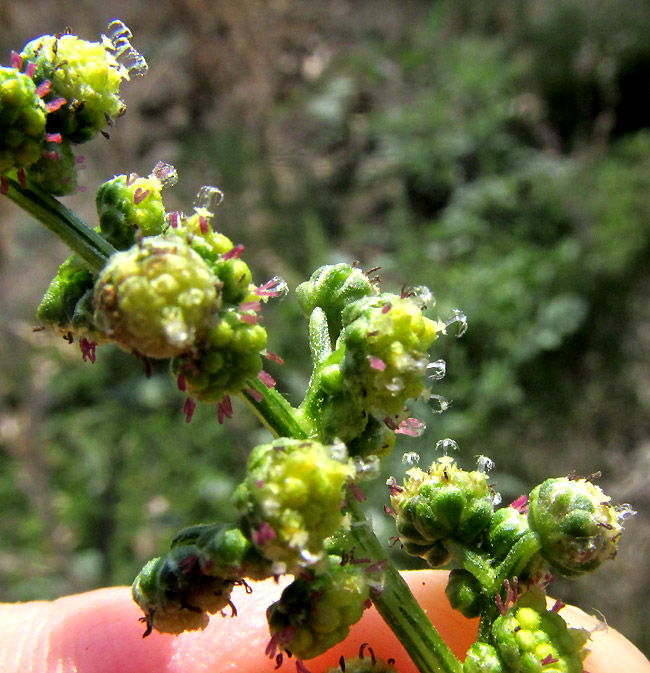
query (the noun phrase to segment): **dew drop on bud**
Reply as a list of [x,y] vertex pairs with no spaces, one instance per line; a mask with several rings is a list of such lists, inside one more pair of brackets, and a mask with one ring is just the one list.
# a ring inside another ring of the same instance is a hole
[[453,309],[453,315],[444,322],[445,328],[447,328],[453,324],[458,324],[458,331],[456,335],[459,339],[467,330],[468,325],[466,316],[463,312],[458,309]]
[[214,208],[216,208],[223,201],[224,195],[222,191],[213,186],[206,185],[201,187],[195,198],[193,205],[196,210],[204,208],[212,213]]
[[489,457],[482,455],[477,456],[477,470],[482,473],[486,473],[494,468],[494,463]]
[[441,413],[447,410],[451,404],[451,402],[443,397],[435,394],[430,394],[429,399],[433,400],[437,403],[438,407],[432,407],[432,411],[436,413]]
[[627,504],[622,504],[614,506],[616,512],[619,524],[621,524],[628,518],[637,514],[636,510],[633,509],[631,505]]
[[444,360],[441,359],[434,362],[427,364],[427,370],[429,370],[428,377],[434,380],[439,380],[445,377],[446,371],[446,364]]
[[449,450],[458,451],[458,444],[452,439],[447,438],[438,441],[436,445],[436,450],[441,450],[444,456],[447,456]]
[[356,471],[356,475],[358,479],[374,479],[380,475],[380,462],[379,457],[375,455],[372,455],[367,457],[361,458],[359,457],[355,458],[354,463]]
[[170,187],[176,184],[178,180],[178,173],[173,165],[160,161],[152,168],[152,175],[156,177],[161,184],[162,187]]
[[420,455],[415,452],[405,452],[402,457],[402,464],[407,465],[417,465],[420,460]]

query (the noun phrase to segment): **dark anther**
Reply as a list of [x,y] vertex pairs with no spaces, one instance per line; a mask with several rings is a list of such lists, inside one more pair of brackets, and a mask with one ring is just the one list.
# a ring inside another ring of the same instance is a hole
[[276,664],[275,668],[276,670],[281,667],[281,666],[283,662],[283,653],[278,653],[275,658]]
[[142,636],[144,639],[151,634],[153,630],[153,611],[146,616],[139,618],[139,622],[146,623],[146,629]]
[[345,665],[345,658],[342,654],[339,660],[339,666],[341,670],[342,673],[345,673],[346,668]]

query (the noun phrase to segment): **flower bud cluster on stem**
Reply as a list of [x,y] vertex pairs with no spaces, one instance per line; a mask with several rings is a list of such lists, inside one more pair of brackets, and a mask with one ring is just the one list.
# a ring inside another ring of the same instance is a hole
[[[160,161],[146,178],[127,172],[103,183],[96,193],[97,227],[90,228],[53,197],[75,192],[78,163],[71,148],[94,137],[125,112],[118,86],[132,74],[143,74],[147,64],[130,44],[131,32],[117,20],[99,43],[91,43],[69,34],[38,37],[12,56],[11,67],[0,68],[0,191],[58,235],[72,250],[46,291],[37,313],[40,324],[79,344],[84,360],[95,361],[97,347],[111,342],[143,359],[168,359],[189,423],[197,403],[214,404],[219,423],[233,415],[232,396],[239,396],[259,417],[275,438],[251,450],[245,478],[232,495],[239,514],[235,522],[202,524],[181,530],[165,553],[146,564],[133,583],[133,597],[143,611],[144,636],[155,630],[171,633],[204,628],[213,613],[238,614],[230,595],[234,586],[250,588],[246,581],[291,574],[293,580],[267,612],[270,633],[267,654],[281,664],[283,657],[295,657],[298,672],[307,670],[302,661],[324,653],[342,640],[372,602],[396,634],[422,673],[534,672],[581,673],[588,633],[569,629],[554,609],[547,610],[543,592],[553,573],[576,578],[614,558],[629,506],[616,507],[592,481],[573,477],[548,479],[511,505],[503,507],[485,472],[492,462],[481,456],[477,470],[464,471],[445,453],[452,439],[431,445],[446,450],[427,470],[409,468],[401,485],[394,476],[387,481],[396,537],[407,554],[423,558],[431,567],[454,563],[446,591],[451,605],[467,617],[480,617],[479,636],[462,665],[443,641],[388,558],[360,504],[365,497],[358,483],[378,475],[380,460],[392,451],[400,435],[419,436],[425,426],[408,411],[411,401],[421,397],[438,399],[429,386],[445,373],[444,362],[428,353],[452,323],[467,324],[459,310],[446,323],[427,314],[435,303],[428,288],[403,289],[398,295],[379,288],[378,279],[347,263],[323,266],[295,290],[305,321],[314,369],[301,404],[291,406],[264,368],[264,359],[283,361],[268,348],[261,307],[271,298],[286,295],[286,283],[277,277],[258,285],[245,259],[244,248],[215,230],[215,210],[223,196],[215,187],[203,186],[189,214],[165,210],[162,193],[178,179],[173,167]],[[340,662],[339,671],[393,671],[393,665],[364,655],[365,643],[357,660]]]

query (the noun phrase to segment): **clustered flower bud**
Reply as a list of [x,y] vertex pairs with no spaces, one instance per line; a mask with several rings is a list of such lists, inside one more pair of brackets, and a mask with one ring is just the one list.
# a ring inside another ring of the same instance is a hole
[[459,468],[451,458],[444,457],[433,463],[427,473],[416,467],[407,472],[408,478],[401,487],[392,489],[391,506],[395,514],[398,534],[408,553],[423,557],[434,567],[449,562],[450,555],[444,544],[447,539],[469,545],[478,541],[490,524],[494,508],[493,495],[489,488],[485,473],[479,471],[467,472]]
[[528,521],[531,530],[537,534],[542,549],[540,554],[561,574],[568,577],[576,577],[594,570],[607,560],[615,558],[619,539],[623,529],[621,522],[634,511],[626,505],[617,508],[612,506],[610,497],[606,496],[601,489],[585,479],[565,478],[555,478],[547,480],[533,490],[529,498]]
[[330,560],[329,572],[310,577],[298,577],[284,589],[279,600],[266,609],[272,645],[301,659],[310,659],[325,652],[346,638],[352,625],[358,622],[369,603],[369,586],[365,572],[360,567],[347,564],[341,566],[341,558],[333,556]]
[[20,182],[25,185],[25,175],[47,192],[59,196],[73,193],[77,187],[77,160],[72,151],[72,145],[88,141],[99,132],[106,134],[104,129],[126,110],[119,96],[120,84],[133,73],[144,74],[147,64],[129,43],[131,32],[117,19],[109,25],[110,38],[103,36],[100,42],[90,42],[69,34],[43,36],[29,42],[20,53],[12,53],[12,68],[0,67],[0,175],[3,191],[8,188],[6,174],[17,169]]
[[344,524],[342,487],[355,475],[354,465],[348,460],[343,446],[328,446],[315,441],[280,438],[269,444],[257,446],[250,454],[246,479],[235,492],[234,501],[243,516],[245,530],[264,556],[274,562],[278,572],[298,572],[300,568],[317,566],[326,561],[325,539],[335,533]]
[[0,67],[0,176],[13,168],[25,168],[35,163],[42,155],[45,138],[46,108],[36,91],[36,86],[32,78],[12,68]]
[[[584,647],[589,637],[588,632],[582,629],[569,628],[563,618],[555,611],[547,610],[545,596],[541,590],[532,588],[517,599],[513,606],[495,620],[492,630],[496,650],[502,662],[504,671],[544,671],[544,673],[583,673],[583,660],[587,653]],[[487,667],[478,670],[500,670]],[[464,672],[473,673],[471,667]]]
[[127,250],[113,255],[98,277],[95,289],[95,320],[97,327],[123,348],[154,358],[166,358],[186,352],[204,335],[208,319],[219,308],[218,281],[201,257],[179,239],[168,239],[162,236],[146,237],[138,244]]

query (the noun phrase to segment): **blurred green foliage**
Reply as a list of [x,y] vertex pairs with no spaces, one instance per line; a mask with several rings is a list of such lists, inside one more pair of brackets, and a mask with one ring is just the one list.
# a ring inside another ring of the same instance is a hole
[[[244,115],[224,73],[243,53],[223,51],[221,69],[207,79],[208,66],[188,49],[184,88],[170,88],[167,110],[181,104],[186,91],[202,90],[203,109],[192,108],[183,122],[167,120],[153,99],[138,104],[143,126],[166,132],[178,146],[173,162],[190,185],[215,173],[226,198],[217,219],[229,237],[246,245],[249,263],[260,283],[278,273],[294,288],[320,264],[359,259],[365,268],[378,266],[385,289],[428,284],[439,300],[432,313],[445,319],[457,307],[469,317],[468,334],[435,342],[432,355],[447,360],[447,379],[431,383],[433,391],[454,402],[441,416],[420,401],[413,408],[430,428],[420,440],[404,439],[384,470],[402,478],[401,452],[416,451],[429,464],[437,438],[452,437],[460,444],[459,462],[467,468],[475,455],[486,454],[498,463],[494,481],[508,501],[548,477],[604,470],[603,489],[640,510],[615,565],[578,584],[557,586],[563,598],[601,609],[610,621],[650,653],[648,539],[648,459],[650,431],[650,52],[650,3],[646,0],[457,2],[414,0],[377,18],[378,2],[365,2],[336,16],[310,2],[313,23],[294,32],[290,53],[283,53],[279,18],[258,43],[245,42],[246,54],[281,68],[291,56],[299,65],[266,82],[259,111],[246,98]],[[184,525],[231,518],[230,493],[243,474],[247,451],[266,436],[241,408],[224,429],[211,408],[199,409],[191,425],[184,424],[181,397],[162,364],[148,380],[137,360],[111,349],[100,349],[94,367],[50,341],[48,347],[11,349],[6,334],[2,358],[14,358],[2,387],[4,418],[0,431],[0,597],[10,600],[50,596],[109,583],[124,583]],[[309,375],[306,327],[291,297],[265,310],[271,348],[286,358],[285,368],[267,367],[296,404]],[[195,17],[190,10],[178,20],[171,50],[191,44]],[[381,480],[368,487],[381,534],[392,535],[380,511],[388,495]],[[214,42],[238,34],[236,20],[203,8],[215,22]],[[151,137],[144,134],[134,146],[134,162],[150,154]],[[262,95],[256,79],[247,73],[251,95]],[[191,203],[191,189],[178,185],[179,197]]]

